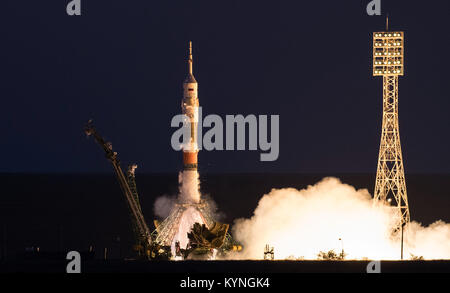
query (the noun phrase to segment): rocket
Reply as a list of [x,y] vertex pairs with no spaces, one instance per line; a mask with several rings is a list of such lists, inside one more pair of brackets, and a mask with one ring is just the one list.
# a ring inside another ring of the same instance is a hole
[[197,158],[198,153],[197,130],[199,115],[198,85],[195,77],[194,79],[193,70],[192,42],[189,42],[188,67],[188,74],[183,84],[183,97],[181,105],[182,110],[182,114],[186,115],[190,128],[190,138],[188,143],[183,146],[183,170],[197,170],[198,163]]

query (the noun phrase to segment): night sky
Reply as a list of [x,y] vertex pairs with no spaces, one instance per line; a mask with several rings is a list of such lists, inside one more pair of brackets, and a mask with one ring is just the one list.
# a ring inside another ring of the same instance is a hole
[[67,16],[65,7],[70,1],[2,0],[0,23],[1,46],[0,89],[2,104],[0,108],[1,154],[0,172],[77,173],[112,172],[100,149],[83,132],[83,123],[92,118],[101,134],[112,143],[123,163],[137,162],[142,173],[175,172],[181,169],[181,154],[170,147],[170,138],[175,129],[170,127],[171,117],[181,112],[182,83],[186,75],[187,42],[193,40],[195,76],[199,84],[199,98],[204,114],[280,115],[280,156],[276,162],[259,162],[260,151],[204,151],[199,154],[200,172],[291,172],[314,173],[375,172],[381,131],[382,99],[382,78],[371,76],[372,32],[384,30],[386,12],[390,18],[390,29],[405,31],[405,76],[399,78],[400,130],[406,173],[450,173],[450,150],[449,124],[450,94],[449,85],[450,51],[449,24],[450,2],[441,0],[419,1],[382,0],[382,16],[368,16],[365,9],[369,0],[347,1],[244,1],[240,0],[170,1],[82,0],[82,16]]

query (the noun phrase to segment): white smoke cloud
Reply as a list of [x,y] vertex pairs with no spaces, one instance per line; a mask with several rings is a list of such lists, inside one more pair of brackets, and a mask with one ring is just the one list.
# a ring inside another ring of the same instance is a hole
[[450,259],[450,224],[444,222],[440,220],[435,222],[427,227],[422,226],[416,222],[412,222],[407,229],[409,254],[417,256],[424,256],[425,259]]
[[208,210],[211,216],[214,221],[218,221],[220,222],[224,220],[226,215],[221,211],[219,209],[217,204],[212,198],[209,194],[202,194],[201,196],[202,198],[205,202]]
[[158,217],[162,219],[164,219],[169,216],[170,213],[173,207],[176,202],[176,198],[177,197],[173,196],[164,195],[159,197],[155,200],[154,207],[154,214]]
[[184,203],[199,203],[201,198],[199,187],[200,189],[199,175],[196,170],[190,171],[186,170],[179,173],[179,185],[180,183],[178,201]]
[[[281,189],[273,189],[270,193],[263,196],[250,219],[237,219],[232,231],[237,240],[243,244],[244,249],[238,258],[257,259],[263,258],[263,251],[266,244],[275,247],[275,259],[283,259],[293,256],[308,259],[317,259],[318,252],[333,250],[338,253],[344,249],[348,259],[400,259],[400,239],[398,233],[392,236],[392,231],[395,224],[395,218],[393,209],[383,205],[374,205],[370,193],[365,189],[357,190],[352,186],[341,183],[337,178],[326,178],[316,184],[301,190],[291,188]],[[439,221],[425,228],[414,221],[405,228],[405,258],[411,255],[422,256],[426,259],[450,258],[450,225]]]
[[154,214],[159,217],[163,219],[168,217],[173,208],[176,203],[196,203],[200,202],[201,195],[199,189],[200,189],[199,184],[199,175],[197,171],[184,171],[179,173],[179,193],[177,197],[164,195],[159,197],[155,200],[154,207]]
[[[163,196],[157,198],[154,204],[154,214],[161,218],[165,219],[169,217],[171,213],[176,216],[171,217],[166,224],[171,227],[169,230],[175,229],[175,233],[172,237],[166,244],[171,246],[172,255],[175,255],[175,243],[179,242],[181,248],[185,248],[189,240],[187,236],[195,223],[205,224],[208,225],[208,217],[212,215],[212,220],[217,220],[222,214],[218,212],[216,203],[207,195],[201,195],[200,190],[200,184],[199,175],[196,170],[186,170],[179,173],[179,193],[177,197]],[[197,206],[201,199],[206,203],[207,214],[203,214]],[[179,217],[175,215],[180,215]]]
[[172,242],[171,247],[172,254],[175,255],[176,251],[175,250],[175,244],[178,240],[180,247],[184,249],[187,245],[189,241],[187,235],[191,230],[195,222],[196,223],[205,224],[201,215],[198,210],[193,207],[188,207],[183,213],[180,219],[179,225],[176,233]]

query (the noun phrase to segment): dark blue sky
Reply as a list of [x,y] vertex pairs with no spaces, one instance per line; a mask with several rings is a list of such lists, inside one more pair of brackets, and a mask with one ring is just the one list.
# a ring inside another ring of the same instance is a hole
[[1,44],[0,85],[1,172],[112,172],[99,147],[81,131],[85,122],[92,117],[100,133],[112,142],[123,163],[138,162],[141,172],[175,172],[181,168],[181,154],[170,149],[171,118],[180,111],[181,88],[186,72],[186,47],[189,40],[194,42],[194,72],[199,85],[199,98],[205,114],[280,114],[280,156],[276,162],[259,162],[259,151],[200,152],[200,172],[375,172],[381,131],[382,79],[371,77],[371,32],[384,30],[386,12],[390,14],[390,29],[405,31],[405,76],[399,79],[400,128],[406,173],[450,173],[450,147],[449,128],[450,91],[448,86],[450,75],[449,1],[416,1],[382,0],[382,16],[366,16],[367,0],[351,1],[170,1],[82,0],[82,17],[68,17],[65,12],[67,1],[7,1],[2,2],[0,25]]

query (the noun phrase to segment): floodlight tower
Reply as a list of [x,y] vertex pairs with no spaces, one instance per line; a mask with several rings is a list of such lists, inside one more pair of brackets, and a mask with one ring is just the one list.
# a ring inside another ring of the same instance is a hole
[[407,194],[399,131],[398,112],[398,77],[404,75],[404,33],[400,31],[388,31],[388,26],[384,32],[374,32],[373,37],[373,76],[383,76],[383,107],[382,130],[377,170],[374,197],[374,201],[382,201],[388,203],[397,209],[398,221],[396,230],[401,228],[410,221],[410,216],[407,197]]

